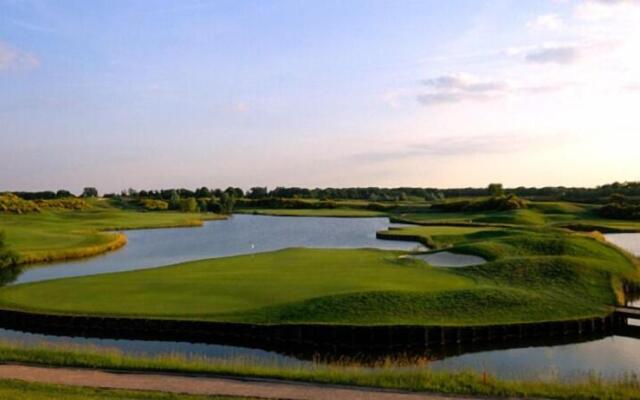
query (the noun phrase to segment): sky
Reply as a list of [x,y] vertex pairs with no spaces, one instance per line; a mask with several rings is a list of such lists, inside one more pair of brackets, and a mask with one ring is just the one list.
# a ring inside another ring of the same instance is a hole
[[593,186],[615,181],[640,181],[640,0],[545,0],[297,1],[103,0],[83,1],[0,0],[0,190],[46,190],[64,188],[77,192],[86,186],[95,186],[102,192],[116,192],[126,188],[291,186],[312,187],[381,186],[462,187],[501,182],[507,186]]

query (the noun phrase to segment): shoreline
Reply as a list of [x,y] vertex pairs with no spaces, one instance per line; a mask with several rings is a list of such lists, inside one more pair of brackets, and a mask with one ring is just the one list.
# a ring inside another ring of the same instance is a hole
[[158,225],[143,226],[130,228],[126,227],[109,227],[93,232],[102,235],[113,235],[115,239],[103,244],[74,248],[55,250],[39,250],[28,252],[24,255],[17,251],[18,257],[17,267],[26,267],[45,266],[48,264],[65,261],[84,259],[106,254],[124,247],[129,242],[126,234],[121,231],[137,230],[168,229],[183,228],[194,228],[201,227],[207,222],[227,219],[227,216],[213,216],[210,218],[205,218],[190,220],[183,223]]

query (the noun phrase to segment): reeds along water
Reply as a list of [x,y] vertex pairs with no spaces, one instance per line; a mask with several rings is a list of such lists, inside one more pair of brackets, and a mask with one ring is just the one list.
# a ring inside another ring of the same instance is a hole
[[68,249],[44,251],[34,251],[26,253],[20,255],[19,264],[47,263],[51,262],[85,258],[102,254],[118,249],[126,245],[128,240],[125,234],[120,232],[110,232],[108,233],[96,233],[96,235],[104,235],[108,240],[106,243],[83,247],[75,249]]

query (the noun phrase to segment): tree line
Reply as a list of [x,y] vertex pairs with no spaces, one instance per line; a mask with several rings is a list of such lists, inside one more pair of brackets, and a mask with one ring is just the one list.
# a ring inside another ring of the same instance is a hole
[[[521,197],[536,200],[551,200],[593,203],[605,203],[614,194],[624,195],[629,199],[640,199],[640,181],[635,182],[616,182],[591,188],[555,186],[545,187],[526,187],[504,188],[499,184],[492,184],[487,187],[474,187],[441,189],[433,187],[403,187],[391,188],[369,187],[330,188],[277,187],[270,189],[266,187],[253,187],[247,190],[237,187],[229,187],[225,189],[203,187],[193,190],[182,188],[155,190],[141,190],[129,189],[116,193],[106,193],[104,197],[112,198],[143,199],[159,200],[170,202],[175,193],[182,199],[220,199],[225,195],[236,200],[245,198],[254,200],[271,198],[331,200],[363,200],[377,202],[415,200],[437,201],[445,198],[490,196],[511,194]],[[27,192],[14,192],[18,197],[28,200],[74,197],[72,193],[66,190]],[[86,187],[78,197],[98,197],[98,191],[93,187]]]

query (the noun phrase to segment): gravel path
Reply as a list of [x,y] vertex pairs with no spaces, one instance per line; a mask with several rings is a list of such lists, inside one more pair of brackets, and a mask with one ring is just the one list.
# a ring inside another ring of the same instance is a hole
[[322,385],[262,379],[252,379],[209,377],[154,373],[120,372],[86,369],[58,368],[6,364],[0,366],[0,379],[15,379],[24,381],[101,388],[155,391],[189,394],[240,396],[270,399],[303,400],[421,400],[464,400],[473,398],[396,392],[369,389],[328,385]]

